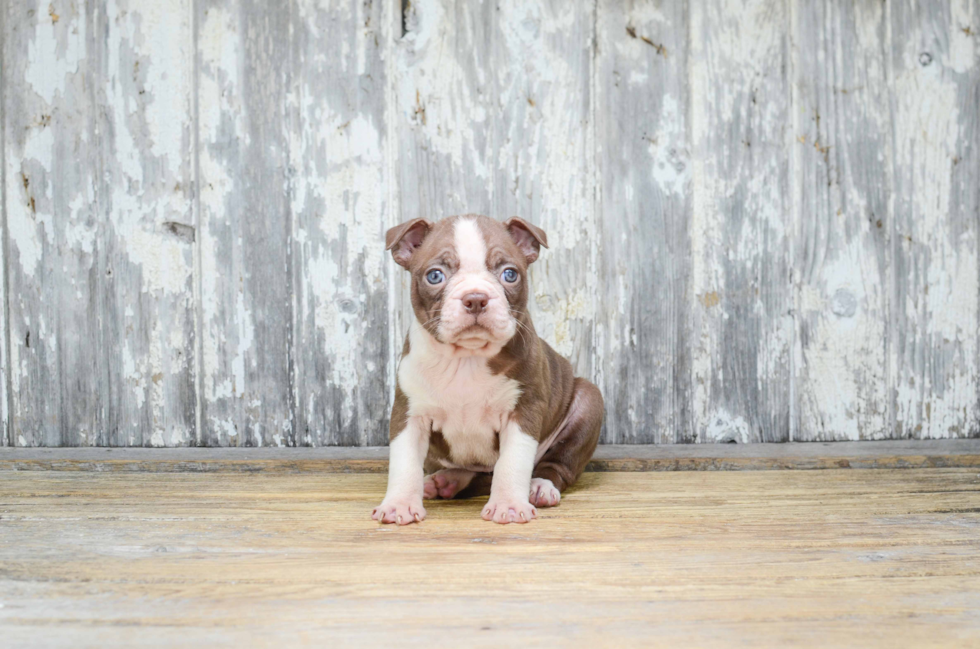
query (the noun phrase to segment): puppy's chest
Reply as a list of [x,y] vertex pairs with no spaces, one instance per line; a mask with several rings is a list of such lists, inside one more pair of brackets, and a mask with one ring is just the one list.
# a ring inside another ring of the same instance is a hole
[[399,384],[408,399],[410,416],[418,416],[428,420],[432,431],[441,433],[449,449],[450,460],[458,466],[492,467],[498,456],[497,434],[507,423],[521,393],[519,383],[505,376],[491,374],[484,358],[440,359],[416,359],[410,354],[403,359],[399,369]]

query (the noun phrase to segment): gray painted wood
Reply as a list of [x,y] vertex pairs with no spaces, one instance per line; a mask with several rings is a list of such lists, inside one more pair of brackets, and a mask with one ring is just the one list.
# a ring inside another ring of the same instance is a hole
[[[6,104],[4,96],[6,70],[3,64],[6,60],[6,29],[0,29],[0,303],[2,311],[0,315],[0,447],[11,445],[9,416],[10,394],[8,389],[10,370],[8,361],[9,351],[8,320],[9,320],[8,289],[6,273],[6,263],[8,240],[5,181],[6,175]],[[7,0],[0,0],[0,15],[6,23],[7,15]]]
[[891,158],[891,125],[883,108],[888,105],[887,5],[885,3],[798,2],[793,5],[794,81],[793,141],[789,143],[795,179],[793,190],[794,266],[798,336],[796,439],[808,440],[874,439],[890,436],[887,343],[890,268],[889,251],[891,177],[885,161]]
[[[100,189],[96,89],[101,55],[97,48],[102,39],[92,32],[104,21],[94,8],[80,3],[78,15],[64,17],[54,24],[38,3],[8,3],[5,19],[4,70],[25,69],[23,76],[5,76],[5,201],[8,227],[7,276],[9,291],[9,331],[12,368],[11,398],[14,442],[20,445],[63,445],[78,440],[107,443],[108,435],[99,387],[107,376],[105,359],[99,352],[103,332],[94,307],[101,304],[105,274],[102,245],[96,248],[94,233],[101,223],[95,192]],[[31,47],[48,52],[43,71],[29,66]],[[67,239],[73,225],[72,242]]]
[[693,278],[690,299],[693,311],[691,322],[695,431],[698,441],[786,441],[790,433],[793,335],[793,298],[790,279],[792,263],[788,214],[790,209],[787,141],[790,121],[789,14],[787,3],[772,1],[744,5],[721,0],[690,4],[690,70],[693,206],[691,230]]
[[980,235],[980,50],[980,3],[975,1],[920,3],[902,2],[889,4],[892,41],[890,51],[892,102],[894,206],[891,234],[894,272],[889,351],[892,362],[894,437],[931,438],[980,434],[980,367],[977,363],[980,314],[980,271],[977,240]]
[[690,340],[689,334],[691,261],[691,165],[688,124],[688,15],[685,3],[603,1],[598,4],[596,67],[596,109],[599,197],[597,212],[601,306],[597,311],[596,351],[599,358],[599,377],[607,408],[605,439],[610,442],[681,442],[693,440]]
[[528,218],[548,230],[552,246],[533,268],[535,321],[540,333],[604,390],[607,401],[606,441],[630,443],[980,437],[980,1],[868,3],[727,0],[474,3],[446,0],[394,3],[309,0],[265,4],[256,0],[89,0],[74,3],[0,0],[3,227],[0,344],[0,444],[39,445],[231,446],[383,444],[397,353],[410,318],[406,276],[381,249],[384,229],[405,219],[475,212]]
[[299,0],[293,4],[288,105],[290,144],[290,193],[292,221],[295,423],[297,444],[373,445],[386,443],[389,348],[388,257],[382,246],[387,222],[392,218],[388,196],[388,135],[385,97],[388,90],[386,51],[394,25],[385,3],[326,3],[316,0]]
[[[180,446],[196,443],[195,305],[193,287],[195,221],[193,29],[191,0],[121,0],[104,4],[103,63],[97,101],[102,191],[96,195],[100,218],[107,223],[100,238],[104,253],[104,283],[99,310],[88,309],[87,316],[101,321],[105,362],[109,388],[101,403],[111,445]],[[49,19],[56,6],[48,3]]]
[[192,39],[188,12],[173,11],[173,3],[141,3],[142,13],[128,11],[125,3],[16,3],[8,3],[5,24],[4,69],[23,72],[4,76],[5,197],[8,231],[9,342],[13,377],[11,395],[14,442],[20,445],[179,445],[193,442],[195,427],[192,237],[182,236],[192,217]]
[[225,446],[295,445],[293,385],[294,342],[292,336],[293,257],[289,167],[290,161],[286,100],[290,87],[290,11],[282,6],[254,0],[202,0],[197,4],[199,73],[198,87],[201,225],[200,274],[202,357],[202,444]]
[[211,445],[305,445],[381,443],[386,437],[386,367],[389,362],[387,264],[381,243],[388,215],[384,48],[389,39],[381,4],[331,4],[300,0],[285,7],[226,2],[204,3],[200,10],[202,207],[203,403],[202,442]]

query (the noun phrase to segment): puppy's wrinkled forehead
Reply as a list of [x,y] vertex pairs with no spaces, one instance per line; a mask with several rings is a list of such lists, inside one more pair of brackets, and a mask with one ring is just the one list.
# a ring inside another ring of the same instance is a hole
[[504,259],[526,268],[526,261],[523,254],[503,224],[489,217],[474,215],[465,215],[445,219],[436,223],[415,256],[413,267],[421,270],[436,262],[448,265],[455,271],[477,272],[493,268]]

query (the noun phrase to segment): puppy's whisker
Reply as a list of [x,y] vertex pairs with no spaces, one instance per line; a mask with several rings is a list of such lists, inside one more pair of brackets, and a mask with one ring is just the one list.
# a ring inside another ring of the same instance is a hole
[[441,309],[438,309],[435,316],[428,320],[424,323],[420,323],[423,328],[427,326],[429,324],[436,321],[437,320],[441,317]]
[[525,333],[529,335],[534,332],[526,324],[515,318],[516,329],[516,333],[520,334],[522,344],[527,345],[527,339]]

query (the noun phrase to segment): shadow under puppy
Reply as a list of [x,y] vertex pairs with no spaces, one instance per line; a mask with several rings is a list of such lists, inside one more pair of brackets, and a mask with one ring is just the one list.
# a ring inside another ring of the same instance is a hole
[[392,228],[386,233],[386,245],[396,262],[411,272],[411,299],[415,316],[408,333],[397,373],[397,384],[390,426],[390,456],[388,486],[384,501],[373,510],[372,518],[382,523],[407,524],[425,519],[423,499],[490,495],[481,517],[500,523],[524,523],[536,517],[536,507],[559,505],[561,492],[576,481],[596,448],[603,416],[603,401],[597,386],[573,375],[571,364],[537,336],[527,310],[529,266],[548,242],[543,230],[515,216],[503,223],[484,216],[463,215],[433,223],[419,218]]

